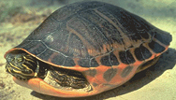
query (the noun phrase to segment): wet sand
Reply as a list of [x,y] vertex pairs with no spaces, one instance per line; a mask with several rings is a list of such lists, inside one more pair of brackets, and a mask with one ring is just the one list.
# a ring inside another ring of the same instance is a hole
[[[77,98],[61,98],[44,95],[38,93],[26,88],[20,86],[16,84],[12,81],[12,76],[5,72],[5,65],[6,61],[3,57],[6,51],[20,43],[26,37],[50,14],[55,10],[60,7],[69,3],[77,2],[82,0],[61,0],[50,2],[46,0],[16,0],[5,0],[0,2],[0,47],[0,100],[176,100],[176,37],[176,4],[175,0],[123,0],[125,1],[119,0],[98,0],[102,1],[117,5],[125,9],[142,17],[151,23],[155,26],[172,34],[173,39],[167,52],[164,53],[156,64],[148,69],[137,74],[129,81],[123,85],[112,90],[93,96],[89,97]],[[40,4],[42,1],[43,4]]]

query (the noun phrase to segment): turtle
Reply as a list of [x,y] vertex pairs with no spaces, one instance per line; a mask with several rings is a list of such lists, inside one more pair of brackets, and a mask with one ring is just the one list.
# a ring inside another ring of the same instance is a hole
[[13,75],[13,80],[20,85],[31,89],[42,94],[60,97],[81,97],[95,95],[118,87],[130,80],[136,73],[140,72],[153,65],[159,60],[160,55],[164,53],[168,48],[172,39],[170,33],[164,31],[151,24],[144,19],[124,9],[114,5],[103,2],[95,1],[88,1],[86,2],[78,2],[61,7],[44,20],[44,22],[37,27],[32,33],[17,46],[7,51],[4,56],[7,62],[5,67],[7,72]]

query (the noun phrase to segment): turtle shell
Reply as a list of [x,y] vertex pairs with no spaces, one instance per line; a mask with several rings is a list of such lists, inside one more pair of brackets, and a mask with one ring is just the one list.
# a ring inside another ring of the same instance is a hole
[[[81,2],[68,5],[61,8],[57,10],[52,14],[36,29],[19,45],[7,52],[8,53],[15,50],[22,50],[28,53],[39,60],[56,67],[74,70],[82,72],[93,88],[94,92],[79,96],[91,95],[99,93],[110,89],[119,86],[127,81],[136,73],[138,68],[140,65],[157,57],[167,50],[172,38],[170,34],[159,29],[155,27],[142,18],[127,11],[119,7],[109,4],[101,2],[95,1],[89,2]],[[57,94],[60,96],[68,96],[66,95],[61,95]],[[46,94],[48,93],[42,92]]]

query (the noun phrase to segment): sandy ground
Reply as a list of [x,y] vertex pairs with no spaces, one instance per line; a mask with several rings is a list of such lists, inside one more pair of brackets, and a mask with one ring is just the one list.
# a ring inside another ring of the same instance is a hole
[[20,43],[23,39],[27,36],[52,12],[58,8],[66,4],[71,3],[78,1],[84,1],[82,0],[24,0],[3,0],[5,1],[0,0],[0,100],[176,100],[176,37],[176,4],[175,0],[114,0],[98,0],[101,1],[108,2],[112,4],[117,5],[144,18],[151,23],[161,29],[169,32],[172,34],[173,40],[168,51],[162,55],[160,60],[155,65],[148,69],[142,72],[137,74],[129,81],[123,85],[119,87],[109,91],[93,96],[89,97],[77,98],[61,98],[44,95],[38,93],[26,88],[20,86],[16,84],[12,81],[12,76],[5,72],[5,64],[6,62],[3,56],[6,51]]

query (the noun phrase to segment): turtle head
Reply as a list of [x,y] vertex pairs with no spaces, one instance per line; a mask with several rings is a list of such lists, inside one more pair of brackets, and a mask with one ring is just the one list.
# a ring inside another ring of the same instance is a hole
[[35,58],[28,54],[24,52],[19,52],[20,51],[16,52],[11,52],[6,55],[6,57],[5,57],[7,62],[6,67],[6,71],[11,74],[15,77],[21,80],[27,80],[31,78],[38,77],[43,79],[45,76],[46,69],[44,67],[40,67],[41,63],[39,63],[39,61]]

